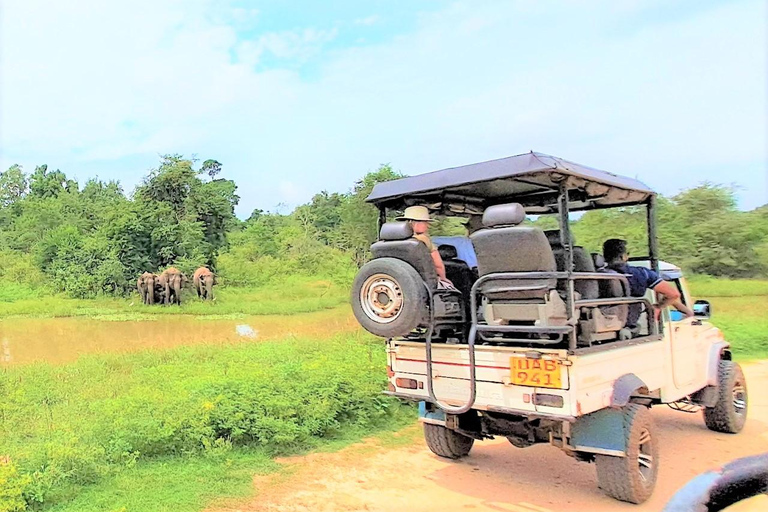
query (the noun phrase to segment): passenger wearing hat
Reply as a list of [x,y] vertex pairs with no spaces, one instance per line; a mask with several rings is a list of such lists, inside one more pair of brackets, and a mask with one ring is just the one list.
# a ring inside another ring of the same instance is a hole
[[454,285],[447,278],[444,264],[440,255],[436,247],[427,233],[429,228],[429,224],[434,221],[430,217],[427,207],[423,206],[411,206],[406,208],[403,215],[397,218],[398,221],[407,221],[411,226],[413,230],[413,238],[417,239],[425,244],[429,250],[435,266],[436,271],[441,282],[452,287]]

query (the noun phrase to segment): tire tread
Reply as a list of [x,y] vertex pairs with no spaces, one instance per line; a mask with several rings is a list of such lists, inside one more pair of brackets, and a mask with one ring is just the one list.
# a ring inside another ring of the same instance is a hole
[[734,409],[732,392],[734,380],[739,376],[746,389],[746,383],[740,366],[732,361],[726,360],[720,360],[718,370],[718,397],[717,402],[714,407],[704,407],[703,412],[704,420],[707,427],[711,430],[724,433],[737,433],[741,431],[744,425],[743,419],[739,418]]
[[643,423],[651,432],[653,444],[654,442],[653,457],[654,471],[649,485],[644,486],[637,478],[632,478],[637,470],[634,457],[619,457],[604,455],[595,455],[598,483],[599,487],[608,495],[618,500],[638,504],[646,501],[653,491],[658,473],[658,446],[654,429],[648,408],[643,405],[630,403],[626,406],[623,422],[625,440],[627,446],[632,447],[636,444],[635,437],[639,435],[640,426],[636,430],[632,427],[639,423]]
[[427,445],[432,452],[439,456],[452,459],[457,459],[467,455],[470,451],[474,443],[474,439],[463,435],[440,425],[435,425],[424,423],[424,434]]

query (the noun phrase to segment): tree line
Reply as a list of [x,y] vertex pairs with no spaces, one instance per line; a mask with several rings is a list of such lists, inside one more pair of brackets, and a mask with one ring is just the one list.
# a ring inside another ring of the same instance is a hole
[[[63,292],[74,297],[91,297],[102,294],[125,295],[133,290],[137,276],[145,271],[158,272],[172,265],[189,274],[203,264],[214,268],[225,285],[258,286],[292,275],[318,276],[347,284],[367,258],[370,244],[376,239],[377,211],[364,201],[376,183],[404,176],[386,164],[360,178],[346,193],[322,191],[287,215],[255,209],[247,220],[238,220],[233,211],[239,200],[235,181],[219,178],[223,166],[216,160],[197,161],[177,155],[165,155],[130,195],[125,193],[119,182],[91,179],[81,185],[61,171],[41,165],[28,174],[16,164],[0,174],[0,279],[24,289]],[[768,205],[748,212],[738,211],[732,188],[706,183],[669,198],[659,197],[659,237],[661,257],[696,273],[733,277],[768,276]],[[605,238],[627,238],[631,246],[643,253],[645,245],[645,212],[637,207],[588,212],[572,222],[576,243],[597,252]],[[433,234],[465,234],[460,222],[446,221],[435,224]],[[555,218],[546,215],[533,221],[545,228],[557,227]]]

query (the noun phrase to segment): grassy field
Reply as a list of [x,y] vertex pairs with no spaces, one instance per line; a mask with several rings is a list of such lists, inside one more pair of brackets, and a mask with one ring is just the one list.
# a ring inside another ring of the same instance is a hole
[[768,280],[730,280],[696,276],[690,280],[690,287],[695,299],[708,299],[712,305],[712,322],[722,330],[726,340],[732,343],[734,355],[738,360],[768,359]]
[[83,316],[96,319],[121,320],[145,319],[153,315],[170,315],[183,314],[200,316],[209,315],[227,316],[240,315],[292,314],[312,312],[335,307],[348,302],[349,290],[329,281],[322,281],[305,278],[289,278],[279,285],[270,285],[252,289],[227,287],[216,287],[214,293],[216,300],[211,302],[200,301],[191,290],[186,290],[182,306],[164,307],[160,305],[149,306],[142,304],[137,293],[129,298],[104,297],[95,299],[74,299],[59,295],[51,295],[38,290],[10,286],[0,291],[0,318],[20,317],[46,318]]
[[381,429],[391,429],[413,420],[413,411],[380,394],[386,380],[384,347],[380,340],[355,332],[321,342],[305,339],[221,347],[201,346],[123,355],[83,357],[75,363],[59,366],[38,363],[0,370],[0,473],[0,511],[25,510],[12,505],[14,498],[40,510],[73,511],[133,510],[140,511],[199,511],[216,496],[247,493],[253,473],[275,470],[271,457],[358,438]]

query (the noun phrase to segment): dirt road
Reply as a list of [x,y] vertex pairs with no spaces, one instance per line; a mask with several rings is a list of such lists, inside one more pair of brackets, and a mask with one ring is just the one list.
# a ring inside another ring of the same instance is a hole
[[[653,415],[661,434],[661,466],[657,487],[651,500],[639,506],[617,502],[603,495],[597,487],[594,465],[576,462],[551,446],[539,445],[524,449],[513,448],[505,439],[476,443],[469,457],[457,462],[440,459],[429,452],[420,436],[419,428],[414,426],[399,434],[401,447],[393,447],[388,443],[370,441],[350,447],[338,453],[320,454],[283,460],[287,471],[277,476],[257,479],[254,483],[256,495],[251,502],[224,509],[218,512],[377,511],[470,511],[475,512],[618,511],[660,511],[673,493],[695,475],[739,457],[768,451],[768,361],[744,366],[750,391],[749,421],[740,435],[717,434],[706,429],[700,414],[684,414],[661,406],[653,409]],[[764,496],[743,503],[739,511],[768,510],[768,498]]]

